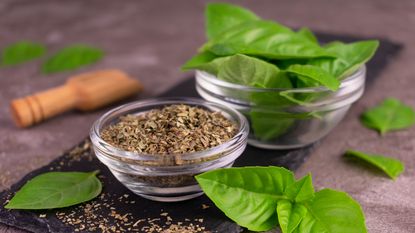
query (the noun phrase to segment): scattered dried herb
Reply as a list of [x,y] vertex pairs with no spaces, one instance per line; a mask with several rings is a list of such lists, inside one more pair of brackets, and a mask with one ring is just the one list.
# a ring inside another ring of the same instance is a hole
[[157,155],[180,154],[201,151],[217,146],[229,140],[236,134],[237,128],[235,124],[224,116],[219,112],[213,112],[202,108],[185,105],[171,105],[166,106],[161,109],[155,109],[143,114],[121,116],[119,122],[104,129],[101,134],[102,139],[114,146],[124,150],[152,155]]
[[159,216],[139,219],[134,218],[132,213],[125,212],[117,208],[120,204],[136,205],[139,209],[139,204],[129,198],[128,193],[120,196],[106,193],[102,193],[97,199],[70,209],[64,209],[55,213],[55,216],[66,225],[73,227],[75,232],[95,232],[110,233],[117,232],[122,233],[127,232],[162,233],[211,233],[203,225],[204,219],[200,218],[177,220],[172,218],[167,211],[160,210]]

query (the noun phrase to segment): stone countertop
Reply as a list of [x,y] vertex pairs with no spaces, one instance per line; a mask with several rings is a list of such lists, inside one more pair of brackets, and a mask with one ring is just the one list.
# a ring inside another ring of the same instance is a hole
[[[1,0],[0,5],[0,49],[10,43],[24,39],[47,43],[50,52],[72,43],[86,43],[106,49],[106,58],[97,64],[78,71],[51,75],[42,75],[39,71],[39,60],[16,67],[0,69],[0,190],[8,187],[28,172],[47,163],[86,136],[92,123],[104,110],[91,113],[70,112],[29,129],[18,129],[13,125],[7,103],[12,99],[61,84],[68,76],[88,70],[113,67],[122,69],[141,80],[147,89],[139,98],[155,96],[189,75],[180,71],[179,66],[189,58],[204,41],[204,28],[203,13],[205,1],[107,1]],[[415,128],[388,134],[381,138],[377,133],[361,126],[357,117],[364,109],[377,103],[386,97],[394,96],[415,108],[415,75],[415,47],[411,45],[415,42],[415,1],[403,0],[393,2],[386,0],[363,1],[359,0],[343,1],[308,0],[288,1],[237,1],[265,18],[276,20],[291,27],[307,26],[314,30],[333,33],[356,35],[375,38],[386,37],[405,46],[400,54],[381,74],[373,85],[353,107],[338,127],[325,139],[308,160],[297,172],[298,177],[311,172],[317,188],[327,187],[344,190],[360,202],[364,210],[369,232],[415,232]],[[395,182],[345,162],[342,158],[343,152],[349,148],[393,156],[405,162],[406,170]],[[0,233],[21,231],[0,225]]]

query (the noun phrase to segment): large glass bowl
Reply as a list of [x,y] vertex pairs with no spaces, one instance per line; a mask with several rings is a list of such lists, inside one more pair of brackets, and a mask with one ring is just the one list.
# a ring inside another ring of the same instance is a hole
[[[190,199],[203,194],[194,177],[196,175],[211,170],[219,168],[231,167],[234,163],[235,159],[239,157],[246,147],[249,128],[247,121],[239,112],[228,107],[198,99],[188,98],[161,98],[130,103],[111,110],[98,119],[93,125],[90,132],[90,136],[93,146],[94,151],[99,160],[106,165],[115,177],[125,186],[136,194],[151,200],[164,201],[180,201]],[[236,123],[238,128],[237,134],[230,140],[222,144],[203,151],[184,154],[160,155],[151,155],[132,152],[123,150],[110,145],[101,138],[101,131],[108,126],[117,122],[120,116],[131,114],[143,114],[151,110],[174,104],[183,104],[195,106],[213,111],[221,112],[223,116]]]
[[332,91],[324,87],[298,88],[294,89],[268,88],[259,88],[240,85],[221,80],[210,74],[202,71],[196,71],[196,88],[198,92],[205,100],[227,106],[235,109],[242,113],[248,120],[250,125],[249,144],[257,147],[269,149],[290,149],[303,147],[317,141],[328,134],[343,118],[352,104],[362,96],[364,89],[366,69],[363,65],[359,70],[342,80],[340,87],[337,91]]

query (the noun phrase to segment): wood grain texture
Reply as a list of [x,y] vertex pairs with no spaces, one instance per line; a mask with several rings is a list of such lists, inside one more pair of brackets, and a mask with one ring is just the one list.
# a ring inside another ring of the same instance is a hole
[[[369,37],[387,37],[405,45],[405,49],[395,61],[380,74],[377,81],[353,107],[347,116],[297,172],[300,176],[312,171],[314,181],[318,187],[331,187],[346,190],[360,202],[365,210],[369,232],[414,232],[415,206],[415,161],[413,157],[415,149],[415,129],[391,133],[380,139],[376,133],[362,127],[356,118],[364,109],[377,103],[387,96],[396,97],[415,107],[414,76],[415,34],[411,27],[415,22],[415,1],[403,0],[395,2],[385,0],[315,1],[286,1],[260,0],[236,2],[250,8],[265,18],[274,19],[293,27],[308,26],[315,30],[346,34],[356,34]],[[103,61],[91,67],[78,71],[106,68],[120,68],[141,79],[147,89],[140,98],[153,96],[172,86],[185,76],[178,67],[195,52],[196,48],[204,41],[203,20],[203,2],[191,1],[122,1],[75,1],[29,0],[1,0],[0,5],[0,50],[8,44],[23,39],[45,42],[52,51],[75,42],[89,43],[104,48],[108,54]],[[29,171],[47,163],[86,135],[92,122],[105,110],[89,113],[72,112],[26,130],[17,129],[13,124],[6,104],[12,99],[61,84],[70,73],[42,75],[39,70],[39,60],[17,67],[0,69],[0,175],[0,190],[8,187]],[[346,148],[351,148],[395,156],[406,163],[406,171],[395,183],[342,161],[341,155]],[[20,232],[0,225],[0,232]]]

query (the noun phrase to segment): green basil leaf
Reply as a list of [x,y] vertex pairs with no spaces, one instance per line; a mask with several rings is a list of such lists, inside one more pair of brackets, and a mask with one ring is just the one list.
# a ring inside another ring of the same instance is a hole
[[308,80],[314,81],[328,88],[329,89],[334,91],[338,89],[340,85],[340,81],[323,69],[319,67],[310,65],[290,65],[285,71],[299,76],[301,78],[310,79]]
[[303,178],[288,186],[285,191],[285,195],[296,202],[302,202],[310,199],[314,197],[314,187],[313,187],[311,175],[310,174],[308,175],[303,177]]
[[205,52],[196,56],[187,62],[184,67],[187,69],[189,68],[202,70],[217,76],[218,79],[233,83],[247,86],[269,88],[288,88],[292,87],[291,83],[287,75],[279,70],[276,66],[256,58],[240,54],[224,57],[214,57],[210,52]]
[[[307,89],[302,89],[300,88],[314,87],[323,86],[316,82],[311,79],[304,78],[304,76],[296,77],[297,78],[293,82],[296,88],[294,88],[283,91],[280,92],[280,95],[288,100],[292,103],[303,106],[313,106],[315,100],[323,99],[332,93],[328,91],[323,91],[317,92],[313,90]],[[308,116],[319,116],[315,113],[317,112],[313,112],[308,114]]]
[[[312,79],[301,76],[294,76],[292,81],[294,88],[286,90],[280,92],[280,95],[287,99],[292,103],[303,106],[312,106],[314,100],[325,98],[325,96],[332,94],[332,91],[317,91],[307,88],[310,87],[314,87],[325,86],[317,82]],[[308,115],[315,115],[315,113],[311,113]]]
[[[290,80],[286,73],[281,71],[274,65],[256,58],[240,54],[226,57],[220,57],[210,61],[206,58],[211,55],[209,53],[205,55],[201,54],[199,58],[196,57],[187,63],[186,66],[190,64],[192,68],[206,71],[217,76],[221,80],[242,85],[267,88],[288,88],[292,87]],[[260,111],[253,109],[249,115],[251,126],[256,136],[262,140],[271,140],[285,133],[292,125],[294,121],[290,114]],[[249,97],[253,104],[260,106],[272,106],[273,110],[277,106],[284,106],[292,103],[284,97],[280,96],[279,92],[255,92]]]
[[263,141],[269,141],[278,138],[286,133],[293,126],[295,122],[295,118],[294,118],[288,114],[280,114],[277,112],[270,112],[258,111],[254,110],[250,112],[251,128],[256,138],[257,138]]
[[269,230],[277,226],[278,222],[277,216],[275,208],[279,200],[286,199],[284,195],[284,191],[287,186],[295,181],[292,172],[283,168],[275,167],[245,167],[243,168],[233,168],[213,170],[196,176],[196,179],[204,192],[215,204],[218,208],[222,210],[227,216],[238,224],[254,231],[264,231]]
[[91,200],[100,194],[102,189],[101,183],[96,176],[97,172],[83,173],[85,172],[49,172],[38,176],[27,182],[15,195],[5,207],[8,209],[49,209],[66,207],[82,203]]
[[[296,105],[307,105],[320,98],[324,98],[329,92],[316,93],[311,91],[298,90],[296,88],[324,86],[333,91],[338,90],[340,83],[339,79],[355,71],[372,57],[378,45],[378,41],[366,41],[349,44],[334,42],[321,47],[313,33],[308,28],[303,28],[295,32],[289,28],[275,22],[262,20],[249,11],[230,5],[213,5],[212,9],[206,9],[206,17],[208,28],[209,41],[200,48],[200,53],[185,64],[184,69],[196,69],[203,70],[212,74],[223,80],[234,83],[262,88],[284,88],[289,90],[283,90],[271,92],[256,92],[249,95],[250,100],[257,108],[246,114],[250,121],[253,132],[259,140],[272,140],[280,138],[288,132],[296,123],[296,114],[284,114],[284,118],[280,112],[267,110],[266,108],[272,106],[276,109]],[[307,115],[319,117],[315,112]],[[214,26],[216,22],[220,26]]]
[[324,50],[324,49],[300,35],[298,35],[290,29],[277,23],[268,21],[258,20],[243,23],[228,29],[228,30],[207,43],[200,49],[203,51],[210,51],[219,56],[227,56],[237,54],[243,54],[257,56],[272,59],[314,58],[321,57],[333,57],[334,55]]
[[367,41],[363,41],[347,44],[340,42],[333,42],[326,45],[325,48],[327,52],[335,54],[337,58],[333,59],[321,58],[310,60],[309,64],[311,65],[318,66],[333,75],[337,78],[340,79],[349,75],[353,73],[364,64],[372,58],[376,51],[379,45],[379,42],[375,40],[369,40]]
[[272,229],[279,223],[283,233],[315,233],[319,232],[336,233],[354,232],[358,233],[367,232],[364,220],[364,215],[359,204],[344,192],[327,189],[314,193],[310,174],[296,182],[292,173],[284,168],[272,167],[245,167],[243,168],[236,168],[220,169],[197,175],[196,179],[207,196],[230,218],[240,225],[254,231],[263,231]]
[[[223,61],[219,69],[218,78],[222,80],[243,85],[267,88],[291,88],[292,85],[286,73],[281,71],[275,66],[262,60],[244,55],[238,54],[229,57],[229,59]],[[250,97],[251,102],[256,105],[264,107],[267,106],[273,107],[274,111],[270,112],[263,111],[259,111],[253,108],[249,116],[250,116],[251,126],[256,137],[262,140],[269,140],[274,139],[284,134],[292,125],[294,121],[291,116],[287,117],[287,114],[282,114],[275,113],[275,106],[285,106],[291,103],[277,92],[253,92]]]
[[[199,65],[198,68],[217,75],[218,79],[247,86],[252,86],[266,88],[291,88],[292,84],[286,72],[280,70],[274,65],[256,58],[240,54],[237,54],[232,56],[217,58],[211,62]],[[263,108],[267,106],[272,107],[273,111],[267,111],[252,109],[249,115],[251,126],[256,137],[264,141],[278,138],[288,131],[292,126],[297,118],[303,119],[311,116],[309,114],[305,117],[300,114],[288,114],[283,112],[278,113],[275,108],[276,106],[280,107],[292,105],[291,101],[282,95],[278,90],[274,92],[255,92],[251,94],[250,99],[252,103]]]
[[364,161],[381,170],[389,176],[390,178],[395,179],[404,171],[404,164],[400,161],[397,159],[384,156],[380,155],[376,155],[368,154],[363,152],[352,150],[348,150],[345,155],[348,156],[360,159],[360,160]]
[[277,211],[279,224],[282,232],[285,233],[291,233],[295,231],[302,220],[307,213],[307,209],[306,208],[303,204],[293,203],[289,201],[285,200],[282,200],[278,202],[277,207]]
[[73,45],[62,49],[55,54],[46,61],[42,66],[42,71],[47,74],[50,73],[54,73],[58,72],[74,70],[87,65],[93,64],[100,60],[104,56],[104,52],[100,49],[84,45]]
[[245,21],[255,20],[259,19],[255,14],[248,10],[235,5],[230,4],[226,3],[208,3],[205,13],[206,28],[207,38],[211,39],[219,35],[226,30],[231,27],[241,23]]
[[8,66],[20,64],[40,57],[44,55],[46,51],[46,47],[40,43],[36,43],[28,41],[19,41],[21,42],[14,43],[3,49],[1,60],[1,65],[4,66]]
[[251,43],[263,37],[267,37],[270,33],[285,35],[289,36],[296,33],[291,30],[291,29],[280,24],[275,22],[263,20],[258,20],[254,21],[247,21],[229,28],[218,36],[210,40],[201,47],[200,50],[205,51],[210,50],[208,49],[216,44],[235,41],[240,41],[244,44]]
[[301,28],[297,31],[297,35],[299,35],[303,37],[309,41],[314,43],[319,45],[318,40],[314,34],[311,30],[305,27],[304,27],[302,28]]
[[182,66],[182,70],[186,70],[185,71],[193,69],[201,70],[205,71],[214,75],[217,75],[219,68],[223,61],[223,59],[225,59],[228,57],[218,57],[212,53],[207,51],[198,54],[193,57],[189,60]]
[[237,54],[228,58],[230,59],[225,59],[220,66],[218,74],[218,78],[222,80],[243,85],[270,88],[287,88],[292,87],[290,80],[275,66],[259,59],[240,54]]
[[293,90],[288,90],[280,92],[280,95],[287,99],[288,100],[299,105],[306,106],[310,103],[312,99],[316,99],[314,97],[320,96],[317,94],[312,93],[314,92],[304,92],[296,91],[296,89],[291,89]]
[[[307,210],[300,223],[296,229],[292,232],[299,233],[319,233],[323,232],[328,233],[366,233],[367,231],[365,224],[363,211],[358,203],[346,193],[329,189],[324,189],[315,193],[315,197],[311,200],[303,204]],[[283,211],[284,216],[287,215]],[[298,211],[293,213],[298,214]]]
[[415,112],[411,107],[404,104],[397,99],[393,98],[387,98],[379,105],[369,109],[364,112],[361,117],[361,121],[366,127],[377,130],[383,135],[387,132],[394,130],[398,130],[408,128],[415,124]]

